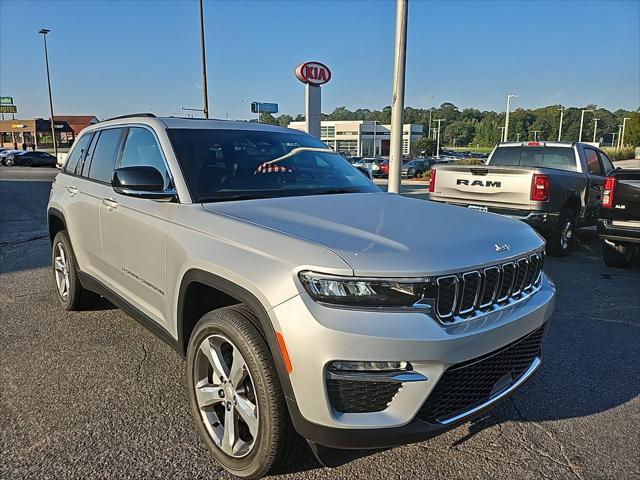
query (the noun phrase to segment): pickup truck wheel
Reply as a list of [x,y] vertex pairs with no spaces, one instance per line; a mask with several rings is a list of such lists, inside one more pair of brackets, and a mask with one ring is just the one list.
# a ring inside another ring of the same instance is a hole
[[575,213],[569,209],[564,209],[559,216],[558,221],[549,238],[547,249],[550,256],[555,256],[557,257],[566,256],[572,248],[574,239],[575,217]]
[[277,468],[291,458],[300,442],[289,418],[285,401],[270,351],[263,337],[255,326],[257,321],[245,305],[237,305],[212,311],[203,316],[196,326],[188,344],[186,372],[188,393],[193,414],[201,437],[217,461],[232,474],[242,478],[258,478]]
[[53,273],[57,291],[57,297],[62,307],[68,311],[86,310],[94,306],[100,296],[84,288],[79,281],[77,263],[66,231],[60,231],[55,237],[52,246],[52,259]]
[[603,257],[605,264],[610,267],[619,268],[627,268],[630,266],[633,254],[633,247],[626,245],[618,244],[602,239]]

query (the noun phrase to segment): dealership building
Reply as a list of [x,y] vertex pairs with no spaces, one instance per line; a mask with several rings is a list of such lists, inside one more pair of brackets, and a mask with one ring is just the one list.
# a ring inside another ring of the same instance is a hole
[[[390,149],[391,126],[372,121],[321,121],[321,140],[333,149],[338,152],[353,156],[370,157],[379,155],[388,157]],[[412,155],[412,143],[422,137],[423,126],[419,124],[403,124],[402,155]],[[290,122],[288,128],[300,130],[305,130],[305,122]]]
[[[22,144],[35,145],[37,149],[49,150],[53,149],[51,126],[50,120],[41,118],[25,119],[0,120],[0,148],[13,148],[16,144],[20,149]],[[95,116],[83,116],[73,115],[61,116],[55,115],[54,120],[57,147],[63,151],[69,148],[82,129],[99,121]]]

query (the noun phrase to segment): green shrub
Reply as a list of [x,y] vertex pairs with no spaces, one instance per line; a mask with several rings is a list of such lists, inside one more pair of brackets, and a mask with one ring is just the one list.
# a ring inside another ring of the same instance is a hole
[[635,153],[635,148],[631,147],[617,148],[606,147],[602,149],[607,155],[611,161],[625,160],[630,159],[634,159]]

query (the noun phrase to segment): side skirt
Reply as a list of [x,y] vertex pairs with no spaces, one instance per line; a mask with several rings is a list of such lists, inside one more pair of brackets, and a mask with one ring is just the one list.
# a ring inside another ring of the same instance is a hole
[[88,274],[80,271],[78,274],[80,282],[83,287],[104,297],[112,303],[132,317],[143,326],[170,346],[184,358],[184,354],[177,340],[165,329],[154,320],[136,307],[106,286],[101,282]]

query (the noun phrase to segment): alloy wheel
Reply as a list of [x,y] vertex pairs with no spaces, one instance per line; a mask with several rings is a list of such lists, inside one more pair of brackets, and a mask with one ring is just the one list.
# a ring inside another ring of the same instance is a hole
[[561,234],[560,239],[561,246],[563,250],[567,250],[569,247],[573,233],[572,223],[571,219],[567,218],[563,226]]
[[254,383],[244,358],[239,350],[229,339],[222,335],[217,334],[206,337],[200,344],[194,362],[194,384],[196,401],[204,425],[215,445],[229,457],[240,458],[249,454],[255,445],[258,434],[259,415]]
[[70,283],[69,281],[68,260],[67,255],[65,251],[64,246],[61,242],[58,242],[55,247],[56,254],[54,260],[54,267],[55,277],[59,295],[64,301],[68,300]]

